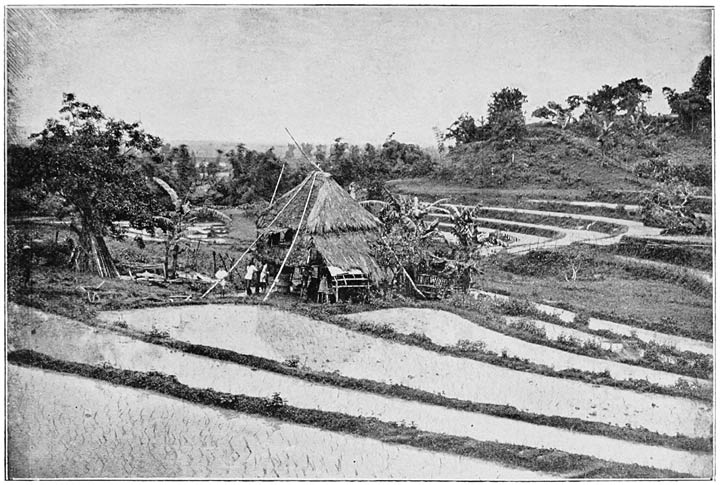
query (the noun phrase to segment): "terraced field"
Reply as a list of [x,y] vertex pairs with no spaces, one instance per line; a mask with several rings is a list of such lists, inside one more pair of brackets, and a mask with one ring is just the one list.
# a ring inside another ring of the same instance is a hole
[[[708,476],[712,466],[712,457],[708,454],[676,450],[596,436],[474,413],[465,412],[404,400],[310,383],[297,379],[221,361],[200,357],[141,342],[101,329],[94,329],[80,323],[30,310],[14,307],[10,338],[11,348],[29,348],[62,359],[97,365],[103,363],[113,367],[144,371],[156,371],[176,376],[180,382],[196,388],[208,387],[224,392],[264,397],[279,391],[292,406],[379,418],[384,421],[412,423],[422,430],[470,437],[478,439],[560,450],[588,455],[617,462],[665,468],[698,476]],[[57,344],[60,335],[77,344],[76,349]]]
[[[702,341],[676,335],[672,335],[597,318],[591,317],[588,320],[588,328],[594,330],[607,330],[619,335],[631,336],[648,343],[652,342],[677,348],[679,350],[709,355],[713,355],[713,343]],[[533,305],[541,312],[558,317],[564,321],[570,323],[574,321],[577,313],[548,305],[536,303]],[[497,300],[506,301],[510,299],[508,296],[480,290],[471,290],[471,294],[492,298]]]
[[350,319],[378,325],[388,325],[398,332],[405,334],[419,333],[428,337],[437,344],[452,346],[463,340],[481,343],[486,348],[491,351],[521,358],[559,370],[568,369],[577,369],[599,373],[607,371],[614,379],[644,379],[663,386],[674,386],[679,379],[701,387],[710,388],[713,384],[708,381],[621,363],[579,355],[513,338],[485,328],[451,313],[442,311],[427,309],[397,308],[348,315]]
[[570,417],[622,426],[642,427],[665,434],[706,437],[711,435],[712,407],[705,403],[683,398],[640,393],[512,370],[471,360],[443,355],[415,347],[396,343],[345,330],[336,326],[265,307],[238,305],[207,305],[104,313],[102,318],[108,322],[121,322],[135,330],[167,332],[172,338],[264,357],[280,361],[295,359],[303,366],[318,371],[335,372],[350,377],[402,385],[469,401],[511,405],[519,409],[543,414]]
[[540,479],[549,477],[540,473],[503,467],[495,464],[453,455],[432,452],[260,418],[189,403],[148,392],[116,386],[88,379],[14,366],[8,366],[8,419],[9,475],[14,478],[264,478],[330,479],[451,478],[460,480],[487,479]]

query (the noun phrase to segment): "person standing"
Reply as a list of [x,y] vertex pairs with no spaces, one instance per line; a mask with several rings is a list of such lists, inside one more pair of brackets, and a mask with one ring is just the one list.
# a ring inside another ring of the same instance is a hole
[[323,274],[320,279],[319,283],[318,294],[318,303],[329,303],[329,296],[330,290],[329,275]]
[[245,277],[246,287],[246,294],[251,297],[252,294],[252,288],[253,280],[257,271],[257,267],[252,259],[248,265],[247,264]]
[[31,246],[28,244],[24,244],[21,250],[21,264],[23,272],[23,286],[27,289],[31,284],[31,278],[33,262],[33,254]]
[[263,293],[265,292],[267,288],[268,276],[268,267],[267,263],[263,263],[261,270],[260,269],[259,284],[258,291]]

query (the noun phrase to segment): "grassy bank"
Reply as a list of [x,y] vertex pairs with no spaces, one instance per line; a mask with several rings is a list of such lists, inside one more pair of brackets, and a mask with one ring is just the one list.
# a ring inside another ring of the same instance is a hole
[[514,370],[533,373],[550,377],[575,380],[595,385],[603,385],[621,389],[694,399],[712,403],[712,390],[693,387],[684,383],[671,387],[660,386],[645,380],[634,379],[622,380],[614,379],[606,372],[599,373],[572,369],[556,370],[550,367],[532,362],[527,359],[502,355],[489,351],[478,345],[464,345],[444,346],[435,343],[425,336],[416,333],[408,335],[397,332],[388,325],[377,325],[361,322],[356,322],[324,307],[310,307],[305,305],[292,309],[292,311],[312,318],[336,325],[347,330],[354,331],[381,338],[406,345],[411,345],[439,354],[468,359]]
[[174,377],[152,372],[147,373],[61,361],[29,350],[21,350],[8,353],[8,361],[14,364],[33,367],[105,381],[114,384],[156,392],[199,404],[267,417],[326,430],[351,434],[438,452],[445,452],[500,463],[505,465],[573,477],[588,476],[608,478],[676,478],[684,476],[670,471],[608,462],[586,456],[514,445],[480,441],[468,438],[419,431],[406,425],[385,422],[372,418],[350,416],[338,413],[298,408],[286,405],[279,394],[269,398],[259,398],[218,392],[211,389],[192,388],[178,382]]
[[544,225],[570,229],[583,229],[610,234],[619,234],[627,231],[627,227],[622,225],[605,222],[572,217],[566,217],[537,214],[515,211],[504,211],[492,209],[478,208],[475,212],[475,217],[506,220],[531,224]]
[[[554,340],[548,339],[542,331],[531,324],[508,325],[504,320],[485,310],[485,305],[474,298],[458,295],[452,302],[440,302],[432,307],[456,314],[479,325],[522,340],[580,355],[623,363],[695,378],[712,380],[713,370],[713,360],[711,356],[679,351],[673,348],[644,342],[630,337],[621,337],[625,341],[632,341],[633,346],[644,351],[644,355],[636,359],[624,359],[612,351],[593,344],[579,342],[571,338]],[[618,336],[607,331],[592,331],[580,321],[570,324],[538,310],[528,302],[523,300],[512,299],[495,305],[498,311],[511,316],[525,316],[564,326],[602,337],[618,340]],[[673,358],[674,362],[669,362],[663,359],[664,356]]]
[[584,315],[607,319],[665,333],[712,342],[712,285],[691,272],[671,267],[654,266],[619,259],[604,250],[579,244],[553,251],[534,251],[518,256],[498,254],[486,259],[482,275],[476,282],[478,288],[568,309]]
[[599,248],[610,253],[619,255],[684,266],[712,273],[713,267],[713,252],[712,245],[705,245],[667,241],[649,238],[637,238],[624,236],[618,244]]
[[619,204],[615,207],[595,206],[569,204],[562,201],[552,201],[534,202],[521,200],[512,207],[553,212],[559,212],[580,215],[588,215],[628,220],[640,220],[639,214],[631,213],[625,208],[623,204]]

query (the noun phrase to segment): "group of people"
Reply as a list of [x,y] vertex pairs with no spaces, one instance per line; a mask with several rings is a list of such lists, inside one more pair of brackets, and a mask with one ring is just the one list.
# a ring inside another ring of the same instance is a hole
[[301,294],[304,294],[306,301],[315,301],[319,303],[329,303],[332,292],[332,284],[330,280],[330,274],[328,270],[317,265],[313,265],[302,268],[301,273],[301,280],[300,284]]
[[[329,303],[333,292],[330,274],[327,269],[315,265],[300,268],[296,268],[290,281],[290,291],[297,291],[306,298],[306,301],[316,301],[319,303]],[[255,293],[262,293],[267,292],[269,272],[269,268],[267,263],[261,263],[252,258],[247,265],[244,278],[246,295],[250,296]]]
[[253,294],[253,292],[259,293],[263,293],[267,290],[268,274],[269,271],[267,263],[262,263],[260,267],[255,264],[255,260],[251,260],[246,268],[245,281],[246,294],[249,296]]

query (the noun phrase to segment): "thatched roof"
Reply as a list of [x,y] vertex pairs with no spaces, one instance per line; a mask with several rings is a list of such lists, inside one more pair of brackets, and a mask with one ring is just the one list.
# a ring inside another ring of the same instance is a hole
[[[315,172],[306,177],[303,182],[280,197],[265,211],[258,217],[257,226],[259,230],[265,230],[289,200],[293,199],[271,226],[270,232],[278,232],[290,229],[296,230],[300,221],[310,190],[312,189],[303,227],[304,234],[313,235],[357,231],[376,231],[380,229],[381,225],[380,221],[366,210],[356,201],[326,173]],[[313,184],[314,173],[318,174]]]
[[[285,233],[288,229],[297,230],[309,195],[310,197],[301,230],[301,235],[288,260],[289,265],[294,266],[305,263],[309,249],[313,247],[321,254],[327,265],[341,268],[345,270],[360,269],[374,279],[383,279],[387,274],[373,258],[371,245],[379,240],[380,234],[381,222],[358,203],[326,173],[317,172],[314,183],[312,173],[300,184],[275,201],[273,205],[260,214],[257,223],[258,230],[271,234],[279,232]],[[261,241],[258,248],[265,256],[278,261],[288,248],[269,247]],[[281,210],[280,216],[268,227]]]

